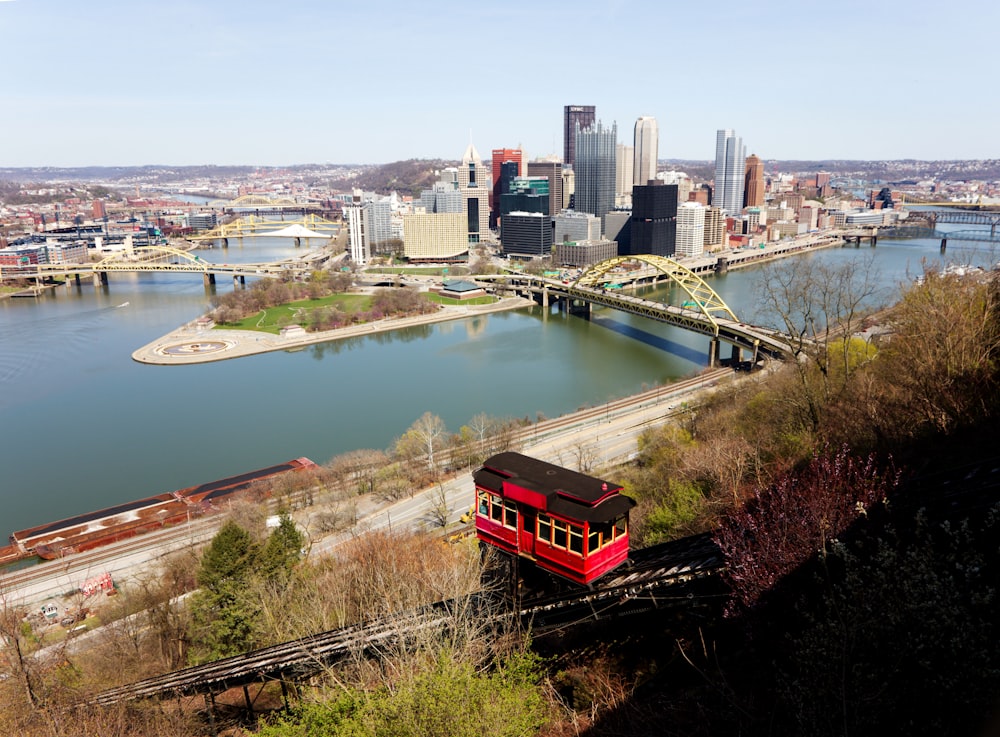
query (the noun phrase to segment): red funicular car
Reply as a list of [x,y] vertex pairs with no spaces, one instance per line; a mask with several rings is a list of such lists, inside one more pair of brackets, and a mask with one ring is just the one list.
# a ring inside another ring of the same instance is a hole
[[514,452],[504,452],[491,457],[473,474],[476,490],[476,526],[478,540],[510,555],[530,559],[538,567],[579,584],[588,584],[625,562],[629,555],[628,514],[636,502],[621,493],[622,486]]

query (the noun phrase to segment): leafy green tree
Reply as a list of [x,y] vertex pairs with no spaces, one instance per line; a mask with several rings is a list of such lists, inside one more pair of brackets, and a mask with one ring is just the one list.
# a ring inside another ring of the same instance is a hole
[[203,555],[196,579],[200,587],[191,600],[192,628],[192,644],[191,657],[198,663],[244,652],[254,646],[254,623],[260,607],[250,594],[248,584],[260,559],[260,551],[248,531],[229,520],[214,537]]
[[261,572],[269,579],[285,580],[299,559],[305,543],[304,537],[288,514],[284,513],[280,517],[278,526],[271,532],[261,554]]

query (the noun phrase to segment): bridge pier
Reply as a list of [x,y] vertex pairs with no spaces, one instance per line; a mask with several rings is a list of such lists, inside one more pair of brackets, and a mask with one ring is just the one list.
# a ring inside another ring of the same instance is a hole
[[714,368],[719,365],[720,359],[720,342],[718,338],[711,338],[710,341],[708,363],[709,368]]
[[233,282],[234,290],[241,287],[245,287],[245,275],[236,275],[234,274],[233,278]]
[[940,248],[940,253],[945,255],[947,243],[947,238],[945,237],[941,239]]
[[104,287],[108,286],[108,277],[107,272],[93,272],[93,285],[96,287]]
[[731,352],[731,364],[735,369],[742,361],[742,350],[740,346],[733,344]]
[[204,284],[207,287],[211,286],[216,284],[216,278],[214,273],[205,272],[203,276]]
[[715,269],[716,273],[721,274],[728,272],[728,256],[719,256],[716,264]]
[[870,246],[874,249],[877,245],[877,235],[873,235],[870,240],[871,240]]
[[549,306],[549,293],[547,287],[543,287],[542,292],[542,307],[547,310]]

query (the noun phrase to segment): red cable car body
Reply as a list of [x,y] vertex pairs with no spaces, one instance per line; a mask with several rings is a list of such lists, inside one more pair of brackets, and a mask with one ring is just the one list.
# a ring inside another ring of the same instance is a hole
[[623,494],[619,485],[514,452],[506,452],[492,456],[473,474],[476,490],[476,527],[478,540],[509,555],[532,561],[537,567],[578,584],[587,585],[626,561],[629,553],[628,515],[635,502]]

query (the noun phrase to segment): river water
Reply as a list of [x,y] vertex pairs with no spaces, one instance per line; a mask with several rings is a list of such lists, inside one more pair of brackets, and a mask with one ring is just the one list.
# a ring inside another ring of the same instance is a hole
[[[708,340],[702,336],[610,310],[596,310],[591,321],[536,307],[317,345],[292,353],[281,352],[192,366],[147,366],[131,361],[131,352],[208,310],[210,297],[197,275],[136,274],[111,276],[108,288],[59,289],[40,298],[0,300],[0,534],[137,498],[181,488],[304,456],[321,463],[340,453],[357,448],[388,448],[424,411],[434,412],[453,433],[479,412],[498,417],[553,417],[696,373],[707,364]],[[940,261],[938,241],[879,242],[878,247],[830,249],[794,258],[801,269],[815,262],[871,257],[888,292],[921,272],[921,260]],[[708,281],[745,322],[764,323],[755,298],[761,266],[734,271]],[[244,245],[201,250],[202,259],[223,264],[285,258],[300,250],[281,239],[248,239]],[[949,243],[948,261],[991,264],[997,260],[984,249],[962,250]],[[218,290],[232,289],[220,279]]]

